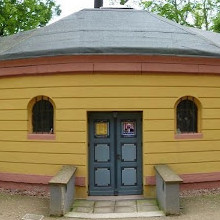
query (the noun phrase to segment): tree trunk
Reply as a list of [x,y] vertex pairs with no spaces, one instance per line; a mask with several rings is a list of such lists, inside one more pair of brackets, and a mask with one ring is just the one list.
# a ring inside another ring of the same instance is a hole
[[209,28],[208,19],[207,12],[208,14],[206,6],[206,0],[204,0],[203,3],[203,9],[204,21],[206,30],[210,29]]
[[178,24],[179,22],[179,18],[178,9],[177,0],[174,0],[175,13],[176,19],[175,19]]

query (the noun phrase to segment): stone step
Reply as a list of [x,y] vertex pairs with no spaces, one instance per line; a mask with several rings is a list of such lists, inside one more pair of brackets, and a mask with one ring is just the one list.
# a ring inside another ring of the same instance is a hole
[[90,218],[94,219],[101,218],[118,218],[151,217],[155,217],[164,216],[164,213],[160,210],[159,209],[157,205],[156,200],[150,199],[141,199],[135,200],[129,199],[131,200],[102,200],[104,201],[98,200],[77,200],[74,202],[72,211],[66,214],[65,216],[71,218]]

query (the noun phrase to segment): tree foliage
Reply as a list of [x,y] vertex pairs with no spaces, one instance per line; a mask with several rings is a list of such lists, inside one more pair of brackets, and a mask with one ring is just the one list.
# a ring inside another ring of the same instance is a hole
[[110,0],[110,4],[115,5],[117,4],[124,5],[130,0]]
[[216,18],[213,19],[213,23],[212,30],[216,32],[219,32],[220,34],[220,12],[219,12],[216,17]]
[[129,1],[127,0],[120,0],[120,4],[123,5],[127,3]]
[[49,22],[54,15],[60,15],[61,11],[60,6],[56,4],[54,0],[0,0],[0,36],[13,34],[20,31],[24,31],[44,26]]
[[[160,15],[174,21],[183,25],[194,27],[207,30],[212,30],[220,33],[220,0],[139,0],[139,4],[146,10]],[[112,0],[113,3],[117,3],[120,2],[120,4],[129,4],[133,0],[122,1],[124,0]]]
[[148,11],[156,13],[169,19],[181,24],[207,30],[212,30],[220,32],[219,25],[220,27],[220,16],[216,16],[220,13],[220,0],[165,0],[167,1],[161,0],[156,0],[152,1],[142,1],[141,3],[144,7]]

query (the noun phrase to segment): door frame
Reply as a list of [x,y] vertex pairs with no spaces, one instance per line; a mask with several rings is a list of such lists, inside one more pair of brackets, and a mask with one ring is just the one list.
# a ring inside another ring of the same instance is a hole
[[[91,177],[91,172],[90,165],[91,161],[90,144],[90,135],[91,130],[90,123],[90,118],[95,116],[91,116],[96,114],[98,115],[107,114],[111,115],[118,114],[123,114],[123,113],[128,115],[130,114],[136,115],[135,114],[138,116],[136,117],[140,119],[140,125],[139,125],[141,141],[140,139],[140,155],[137,155],[137,159],[142,161],[138,162],[137,161],[139,172],[140,184],[141,184],[140,188],[140,193],[132,193],[132,191],[127,193],[126,192],[119,194],[122,195],[136,195],[134,194],[142,195],[143,193],[144,188],[143,185],[143,111],[88,111],[87,114],[87,122],[88,142],[88,165],[87,169],[88,173],[88,195],[90,195],[90,178],[94,178],[94,173]],[[107,193],[106,193],[101,192],[96,194],[101,196],[104,195],[109,195],[107,191]],[[117,138],[118,136],[118,130],[116,136]],[[119,178],[115,176],[115,174],[114,173],[115,178]]]

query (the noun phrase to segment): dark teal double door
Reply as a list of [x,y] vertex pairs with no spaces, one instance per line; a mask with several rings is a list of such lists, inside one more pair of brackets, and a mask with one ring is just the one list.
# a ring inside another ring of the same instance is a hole
[[127,195],[142,194],[142,113],[138,112],[107,112],[99,113],[90,113],[89,116],[89,195]]

